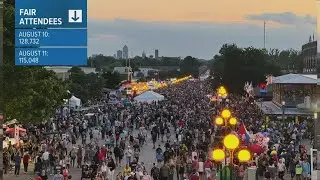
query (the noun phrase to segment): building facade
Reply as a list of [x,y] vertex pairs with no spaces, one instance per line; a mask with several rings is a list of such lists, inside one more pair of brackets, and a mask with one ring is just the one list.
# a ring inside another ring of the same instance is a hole
[[129,51],[127,46],[126,44],[123,48],[122,55],[123,59],[128,59],[129,55],[128,54]]
[[117,59],[122,59],[122,52],[123,51],[119,50],[117,52]]
[[145,76],[143,77],[148,77],[149,76],[149,72],[158,72],[159,70],[158,69],[150,68],[137,68],[140,70],[133,73],[135,74],[132,75],[136,76],[140,73],[141,73]]
[[303,69],[303,73],[314,74],[318,73],[317,72],[317,61],[318,57],[317,52],[317,41],[311,39],[311,36],[309,42],[303,45],[302,48],[302,53],[303,65],[304,65]]
[[272,82],[273,102],[278,105],[281,106],[283,102],[285,103],[286,107],[297,107],[297,105],[304,103],[306,97],[309,96],[312,102],[313,103],[317,103],[317,99],[318,99],[320,94],[319,92],[320,88],[317,84],[317,75],[305,74],[288,74],[280,76],[273,78]]
[[118,72],[118,73],[123,75],[128,74],[132,72],[132,68],[131,67],[127,67],[123,66],[125,67],[114,67],[113,72]]
[[[45,68],[46,70],[50,70],[54,72],[55,72],[56,76],[64,81],[68,79],[69,79],[70,74],[69,70],[70,71],[72,67],[70,66],[46,66]],[[96,68],[86,67],[80,67],[82,71],[86,74],[95,73],[97,73],[95,69]]]

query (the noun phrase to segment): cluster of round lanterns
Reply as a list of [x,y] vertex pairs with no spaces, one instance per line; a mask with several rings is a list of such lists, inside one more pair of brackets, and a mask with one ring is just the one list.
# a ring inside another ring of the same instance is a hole
[[[235,117],[232,117],[232,113],[229,109],[225,109],[221,112],[220,116],[215,117],[214,121],[217,126],[226,126],[231,125],[232,127],[236,125],[237,125],[238,121]],[[235,133],[231,133],[224,136],[223,140],[223,144],[225,148],[231,152],[229,156],[233,156],[233,152],[237,149],[239,148],[240,142],[238,135],[234,134]],[[251,160],[251,153],[248,149],[244,148],[241,148],[237,153],[237,157],[240,163],[241,162],[247,162]],[[226,154],[224,149],[218,148],[219,149],[214,149],[212,153],[212,159],[216,161],[220,162],[226,159]],[[227,93],[226,89],[222,86],[217,89],[218,96],[221,97],[226,97]]]

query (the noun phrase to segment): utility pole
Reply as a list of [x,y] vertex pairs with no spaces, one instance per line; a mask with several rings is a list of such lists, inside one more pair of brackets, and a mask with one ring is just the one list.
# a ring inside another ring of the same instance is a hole
[[264,21],[264,43],[263,41],[264,45],[264,50],[266,47],[266,21]]

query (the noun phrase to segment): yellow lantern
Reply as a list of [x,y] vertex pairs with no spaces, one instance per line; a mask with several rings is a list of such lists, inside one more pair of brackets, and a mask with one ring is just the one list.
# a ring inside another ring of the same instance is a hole
[[234,125],[233,126],[237,124],[237,119],[233,117],[232,116],[229,120],[230,125]]
[[232,150],[236,149],[239,146],[240,142],[239,137],[234,134],[231,133],[224,137],[223,142],[224,145],[227,149]]
[[240,162],[247,162],[251,159],[251,155],[250,151],[246,149],[243,149],[239,151],[238,154],[238,158]]
[[217,149],[213,150],[212,154],[212,158],[213,160],[221,162],[222,161],[225,159],[225,152],[221,149]]
[[222,86],[220,87],[219,87],[217,91],[218,91],[218,94],[224,95],[228,94],[227,93],[226,89]]
[[224,120],[220,117],[216,117],[215,120],[215,124],[219,126],[223,125],[224,124]]
[[230,118],[231,116],[231,111],[227,109],[224,109],[221,114],[222,117],[226,119]]

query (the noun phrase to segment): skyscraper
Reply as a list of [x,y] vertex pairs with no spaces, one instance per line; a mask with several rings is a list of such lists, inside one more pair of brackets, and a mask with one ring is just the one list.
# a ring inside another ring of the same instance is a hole
[[126,44],[123,48],[123,52],[122,54],[123,56],[122,55],[123,59],[128,59],[128,48]]
[[155,58],[158,59],[159,57],[159,50],[157,48],[155,51]]
[[122,52],[123,51],[119,50],[117,52],[117,59],[122,59]]
[[143,50],[142,57],[143,58],[147,57],[146,56],[145,50],[144,52]]

